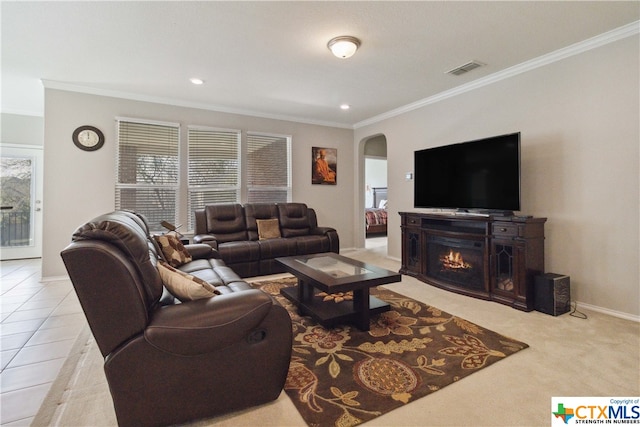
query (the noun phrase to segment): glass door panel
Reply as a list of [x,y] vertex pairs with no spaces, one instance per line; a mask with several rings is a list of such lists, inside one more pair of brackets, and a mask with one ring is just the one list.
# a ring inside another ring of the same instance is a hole
[[41,237],[42,211],[39,179],[42,166],[42,150],[37,148],[25,148],[17,146],[2,145],[0,160],[0,258],[3,260],[41,257]]

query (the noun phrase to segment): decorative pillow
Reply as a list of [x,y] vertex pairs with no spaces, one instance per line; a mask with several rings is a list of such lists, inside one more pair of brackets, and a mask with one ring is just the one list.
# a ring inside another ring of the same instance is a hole
[[279,220],[275,219],[261,220],[257,219],[256,221],[257,225],[259,240],[262,240],[276,238],[280,238],[281,236],[279,225]]
[[182,301],[188,301],[212,297],[221,294],[214,286],[205,281],[194,276],[172,267],[161,260],[157,265],[158,271],[165,286],[175,297]]
[[163,235],[155,236],[155,239],[159,245],[166,261],[173,267],[178,267],[193,260],[190,254],[176,235],[171,233],[168,233]]

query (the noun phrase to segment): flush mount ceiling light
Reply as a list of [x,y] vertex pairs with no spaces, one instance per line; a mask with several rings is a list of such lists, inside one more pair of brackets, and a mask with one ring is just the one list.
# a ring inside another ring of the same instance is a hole
[[201,85],[205,82],[201,79],[197,78],[191,78],[190,80],[192,84],[197,85]]
[[328,42],[327,46],[335,56],[339,58],[344,59],[351,57],[356,51],[361,44],[360,40],[354,37],[350,36],[340,36],[332,39]]
[[348,104],[341,104],[340,107],[340,109],[344,110],[348,110],[350,109],[350,105]]

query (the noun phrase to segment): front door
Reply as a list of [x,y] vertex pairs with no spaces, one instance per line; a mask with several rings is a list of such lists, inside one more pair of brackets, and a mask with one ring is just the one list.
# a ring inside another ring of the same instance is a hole
[[40,147],[0,144],[0,176],[1,180],[0,191],[0,259],[4,260],[28,258],[39,258],[42,254],[42,188],[41,181],[42,173],[43,151]]

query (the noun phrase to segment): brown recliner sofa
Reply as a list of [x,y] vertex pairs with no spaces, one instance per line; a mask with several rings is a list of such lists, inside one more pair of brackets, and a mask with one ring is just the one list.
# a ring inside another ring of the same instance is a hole
[[[195,229],[193,241],[197,243],[207,243],[219,252],[221,259],[231,268],[242,277],[250,277],[285,272],[284,267],[274,259],[280,257],[327,252],[339,253],[339,239],[336,229],[329,227],[319,227],[315,211],[303,203],[250,203],[245,205],[235,204],[226,204],[208,205],[204,208],[195,211]],[[278,219],[279,235],[277,238],[259,239],[258,220]]]
[[284,385],[290,361],[292,336],[290,317],[284,308],[274,303],[266,293],[251,288],[220,260],[210,257],[216,252],[204,245],[194,245],[193,260],[180,268],[215,284],[221,295],[182,303],[164,305],[161,301],[164,289],[156,265],[159,255],[143,218],[129,212],[116,211],[96,218],[77,229],[73,235],[72,242],[61,254],[97,344],[105,359],[104,366],[119,426],[171,425],[214,416],[271,401],[278,397]]

